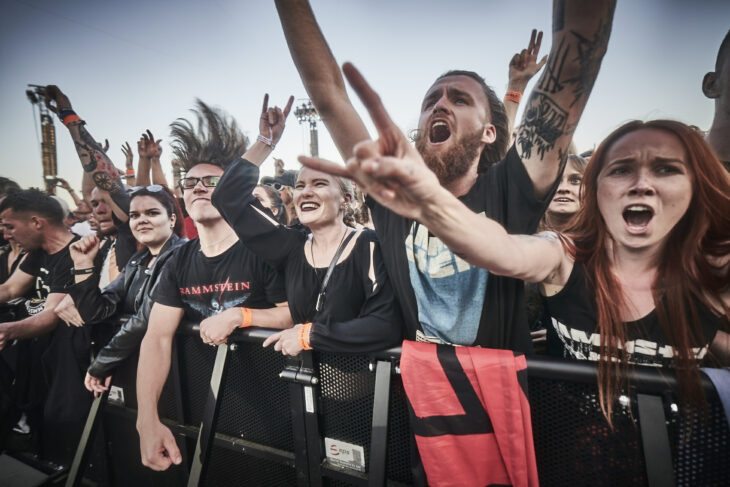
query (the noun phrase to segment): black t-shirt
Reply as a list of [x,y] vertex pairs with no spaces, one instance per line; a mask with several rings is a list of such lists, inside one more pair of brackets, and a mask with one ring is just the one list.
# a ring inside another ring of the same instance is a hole
[[214,257],[206,257],[201,250],[199,239],[194,239],[181,246],[166,264],[152,295],[155,302],[185,310],[185,319],[192,322],[197,322],[232,307],[245,307],[257,309],[269,308],[278,303],[286,301],[285,290],[281,274],[258,258],[239,241],[224,252]]
[[65,287],[67,283],[72,282],[73,278],[71,271],[74,265],[69,252],[69,245],[79,238],[75,236],[64,248],[53,254],[48,254],[42,249],[37,249],[30,252],[26,258],[19,266],[22,271],[35,277],[33,297],[27,300],[25,304],[28,315],[34,315],[43,311],[47,296],[52,293],[65,293]]
[[[586,278],[584,265],[576,262],[564,288],[556,294],[545,298],[546,307],[550,316],[548,329],[548,353],[551,355],[581,360],[599,361],[600,353],[600,335],[597,331],[597,317],[594,292]],[[652,310],[649,314],[638,320],[625,323],[626,342],[624,346],[628,353],[628,361],[635,364],[658,366],[673,366],[674,349],[670,344],[657,318],[656,310]],[[702,336],[695,336],[692,344],[694,356],[698,359],[703,359],[723,320],[699,302],[695,302]]]
[[322,308],[317,312],[315,308],[321,285],[330,263],[322,263],[323,267],[313,268],[305,257],[305,244],[309,236],[298,230],[280,225],[252,194],[259,175],[258,167],[245,160],[239,160],[228,166],[212,197],[212,201],[249,249],[267,262],[284,271],[286,279],[286,289],[290,312],[295,323],[312,323],[310,342],[314,349],[326,351],[353,352],[367,352],[385,349],[398,343],[401,338],[401,322],[398,307],[385,269],[376,235],[372,230],[365,230],[353,237],[357,239],[351,253],[334,267],[328,283]]
[[[523,281],[490,274],[486,271],[472,266],[454,254],[424,227],[413,221],[397,215],[368,197],[367,201],[382,248],[387,270],[400,303],[409,338],[414,340],[417,329],[436,336],[447,342],[464,345],[475,345],[528,352],[532,350],[523,301]],[[550,195],[541,201],[536,198],[532,182],[513,145],[504,158],[479,175],[471,190],[459,199],[476,213],[485,215],[502,224],[510,234],[531,234],[536,231],[540,220],[550,200]]]

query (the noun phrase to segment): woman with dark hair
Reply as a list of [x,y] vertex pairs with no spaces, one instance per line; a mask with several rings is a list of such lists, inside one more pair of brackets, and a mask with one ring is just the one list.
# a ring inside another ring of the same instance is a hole
[[[98,274],[93,273],[93,260],[99,248],[98,236],[90,235],[72,244],[70,251],[74,264],[75,283],[67,288],[68,296],[55,310],[61,319],[75,326],[104,322],[110,320],[123,322],[123,326],[99,353],[86,374],[85,384],[88,390],[98,393],[106,389],[112,369],[135,351],[144,335],[151,300],[147,299],[159,275],[159,271],[176,248],[185,242],[182,211],[174,195],[164,186],[152,185],[133,188],[130,192],[130,203],[129,222],[131,230],[141,249],[132,256],[119,276],[101,291],[98,287]],[[101,384],[106,376],[106,385]]]
[[262,206],[270,210],[279,223],[286,226],[288,223],[287,213],[279,191],[269,185],[259,184],[254,189],[252,193],[254,197],[260,201]]
[[558,231],[562,230],[570,220],[578,211],[581,205],[581,185],[587,164],[587,160],[576,154],[569,154],[561,176],[560,181],[550,204],[548,207],[539,227],[542,230],[553,230]]
[[401,336],[399,311],[383,264],[377,239],[372,230],[356,230],[345,225],[343,219],[345,209],[353,194],[349,181],[306,168],[300,171],[295,182],[293,199],[299,221],[312,232],[308,234],[275,222],[262,210],[258,200],[251,194],[259,178],[259,167],[283,133],[285,119],[293,99],[283,111],[278,108],[267,108],[268,95],[260,119],[260,136],[243,157],[228,166],[213,194],[212,201],[246,247],[270,264],[284,272],[289,307],[295,326],[272,335],[264,343],[264,347],[273,343],[276,350],[288,355],[297,355],[300,351],[309,349],[358,353],[382,350],[399,343]]
[[[362,80],[358,88],[376,124],[381,140],[363,143],[355,151],[356,157],[348,163],[348,170],[367,174],[369,193],[394,211],[425,224],[457,254],[494,274],[539,283],[548,303],[552,324],[567,357],[599,361],[599,392],[601,408],[610,422],[613,402],[628,363],[675,367],[683,401],[702,400],[697,364],[704,359],[727,365],[730,358],[730,178],[705,141],[687,125],[673,121],[629,122],[612,133],[594,153],[585,171],[582,207],[562,234],[546,232],[533,236],[509,234],[498,222],[472,212],[444,188],[388,117],[374,93]],[[300,161],[313,168],[342,175],[343,170],[328,162],[300,156]]]

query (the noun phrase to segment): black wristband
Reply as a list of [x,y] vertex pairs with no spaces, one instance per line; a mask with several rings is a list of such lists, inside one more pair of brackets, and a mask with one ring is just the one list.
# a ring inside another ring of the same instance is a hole
[[95,269],[94,267],[89,267],[91,268],[78,269],[72,268],[71,271],[72,275],[85,275],[94,273]]

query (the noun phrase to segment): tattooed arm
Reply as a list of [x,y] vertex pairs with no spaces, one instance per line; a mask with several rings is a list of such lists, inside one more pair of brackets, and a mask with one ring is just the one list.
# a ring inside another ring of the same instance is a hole
[[599,0],[587,2],[579,0],[553,0],[553,43],[547,62],[539,80],[527,100],[522,120],[516,136],[517,150],[534,184],[536,195],[541,198],[547,195],[558,175],[567,155],[567,150],[596,78],[609,40],[616,0]]
[[115,166],[106,154],[103,148],[86,129],[85,124],[73,110],[69,99],[56,85],[50,85],[45,88],[44,93],[47,107],[56,113],[69,130],[82,166],[87,186],[88,186],[88,175],[96,187],[109,193],[115,206],[115,214],[124,222],[128,220],[129,202],[129,197],[126,192],[124,186]]
[[311,8],[307,0],[275,0],[276,6],[290,52],[308,94],[334,141],[344,161],[350,158],[355,144],[370,137],[362,120],[355,110],[347,94],[340,69],[318,25]]

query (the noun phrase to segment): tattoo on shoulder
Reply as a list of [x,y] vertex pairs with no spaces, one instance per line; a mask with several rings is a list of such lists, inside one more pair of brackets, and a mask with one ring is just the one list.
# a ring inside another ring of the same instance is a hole
[[110,192],[114,192],[118,189],[119,185],[109,174],[102,172],[95,172],[92,177],[94,182],[96,186],[103,190]]

